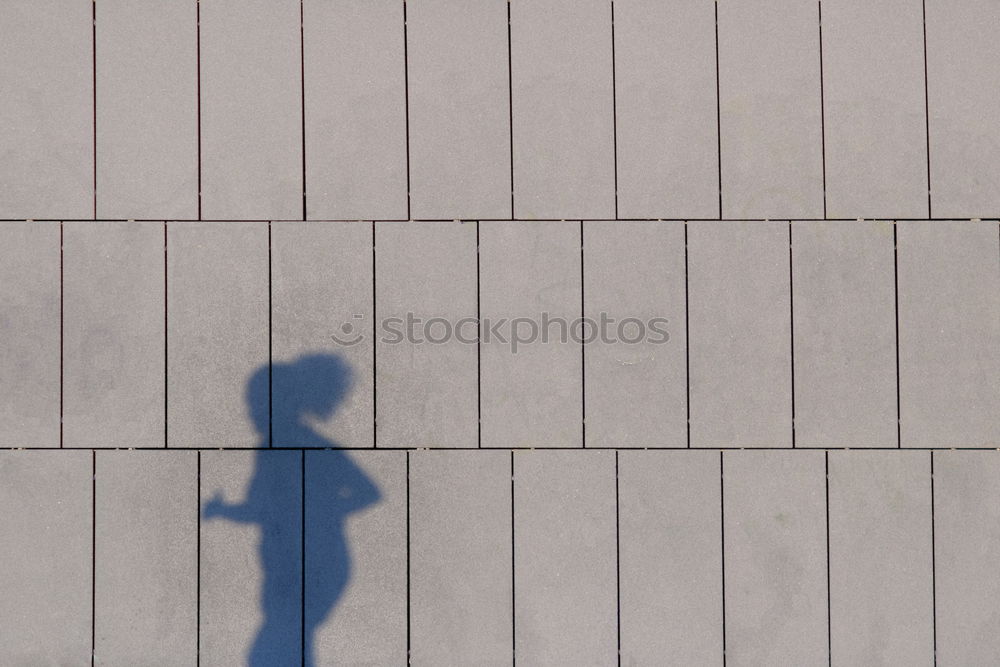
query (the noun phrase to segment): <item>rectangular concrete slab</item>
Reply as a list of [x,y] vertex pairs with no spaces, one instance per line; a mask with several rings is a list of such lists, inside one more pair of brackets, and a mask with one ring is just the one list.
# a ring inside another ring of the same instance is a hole
[[474,447],[478,445],[477,268],[478,222],[388,222],[375,224],[377,330],[376,334],[377,418],[376,447]]
[[691,445],[696,446],[791,446],[792,428],[790,309],[788,222],[693,222],[688,225],[688,255]]
[[3,166],[0,193],[0,219],[93,218],[94,166],[93,12],[95,4],[86,0],[20,0],[3,3],[0,9],[0,25],[4,25],[4,38],[0,47],[0,90],[4,90],[4,102],[0,109],[0,144],[3,148]]
[[203,446],[268,446],[268,433],[268,228],[266,223],[219,223],[168,223],[168,395],[167,399],[168,445],[176,447]]
[[[274,446],[369,447],[373,445],[374,426],[373,421],[373,225],[367,222],[327,223],[282,222],[271,225],[272,356],[274,365],[272,383]],[[317,442],[301,426],[301,414],[320,385],[335,384],[337,375],[346,382],[342,395],[330,406],[335,410],[331,416],[310,417],[310,429],[322,437]],[[333,376],[321,370],[330,367]]]
[[55,222],[0,222],[0,341],[0,394],[5,398],[0,404],[0,447],[58,447],[60,443],[60,362],[61,226]]
[[198,528],[200,508],[198,485],[197,452],[116,451],[96,453],[95,610],[95,654],[97,664],[120,665],[141,664],[154,655],[159,665],[189,665],[197,661]]
[[887,451],[878,452],[838,451],[829,453],[829,560],[832,658],[835,664],[882,664],[933,665],[933,618],[930,453]]
[[930,178],[932,214],[937,217],[996,217],[1000,208],[1000,129],[986,110],[1000,107],[1000,88],[996,84],[997,72],[1000,67],[1000,46],[996,41],[994,28],[1000,20],[1000,6],[990,0],[973,0],[957,3],[940,0],[926,0],[927,102],[929,108]]
[[793,0],[768,0],[754,3],[720,1],[718,5],[718,27],[722,192],[722,210],[724,218],[823,218],[823,177],[818,4]]
[[235,220],[302,219],[303,168],[302,81],[300,0],[215,0],[200,4],[200,93],[202,218],[212,220]]
[[794,322],[796,445],[805,447],[870,446],[896,446],[896,339],[893,228],[892,222],[811,222],[792,222],[792,250]]
[[993,664],[1000,660],[1000,614],[996,602],[1000,593],[1000,575],[995,566],[1000,554],[1000,459],[997,452],[945,452],[933,452],[934,464],[935,568],[936,598],[937,653],[942,664]]
[[840,0],[822,5],[822,29],[826,188],[827,215],[832,218],[885,217],[919,217],[928,215],[926,128],[924,97],[923,5],[905,0],[875,3],[858,0]]
[[616,0],[614,14],[618,198],[618,216],[624,218],[719,218],[718,140],[714,4],[694,0],[666,3],[655,0]]
[[[484,447],[558,446],[577,447],[582,446],[582,366],[581,343],[573,340],[571,324],[581,316],[581,227],[579,222],[557,221],[519,222],[480,222],[480,300],[482,324],[481,365],[481,442]],[[514,333],[520,341],[531,339],[535,342],[515,344]],[[543,328],[548,334],[547,342],[542,341]]]
[[91,664],[92,517],[92,452],[1,451],[0,456],[0,533],[0,560],[4,565],[0,572],[0,659],[0,663],[11,665],[64,665],[78,667]]
[[686,318],[684,261],[685,225],[679,222],[583,222],[585,316],[593,322],[585,352],[587,446],[631,447],[648,446],[686,446],[687,438]]
[[615,546],[616,514],[614,453],[610,451],[570,452],[537,450],[513,453],[514,507],[515,646],[518,663],[544,665],[612,665],[617,655],[616,620],[616,557]]
[[725,527],[726,655],[735,664],[779,664],[820,665],[828,662],[825,465],[823,452],[770,451],[753,452],[723,452]]
[[[314,629],[314,664],[385,665],[406,663],[407,647],[407,484],[406,452],[343,452],[332,450],[306,452],[306,554],[305,605],[307,622],[318,623],[306,627]],[[334,590],[344,573],[348,574],[345,590]]]
[[199,657],[202,664],[302,664],[302,519],[304,466],[303,452],[259,450],[255,452],[207,451],[201,453],[200,496],[202,500],[199,562],[200,592]]
[[614,123],[611,10],[609,3],[598,0],[529,0],[510,4],[510,22],[513,135],[514,209],[516,218],[614,218]]
[[410,455],[411,551],[410,559],[412,663],[419,665],[507,665],[513,660],[512,555],[510,453],[501,451],[479,452],[415,452]]
[[900,404],[902,446],[1000,446],[1000,289],[1000,233],[997,223],[922,221],[898,223]]
[[470,3],[459,0],[411,0],[406,3],[412,217],[438,219],[503,218],[513,215],[511,208],[511,161],[508,68],[507,2],[503,0]]
[[94,4],[96,12],[97,134],[97,216],[114,219],[198,218],[198,55],[197,51],[198,3],[114,0]]
[[721,541],[720,460],[718,452],[694,452],[639,451],[618,453],[620,589],[620,633],[622,665],[686,664],[723,665],[722,545]]
[[403,3],[395,0],[369,0],[363,3],[303,0],[305,119],[307,214],[308,219],[408,219],[406,84]]
[[163,223],[114,222],[69,222],[63,226],[63,333],[63,430],[65,447],[164,447],[166,345],[165,332],[165,232]]

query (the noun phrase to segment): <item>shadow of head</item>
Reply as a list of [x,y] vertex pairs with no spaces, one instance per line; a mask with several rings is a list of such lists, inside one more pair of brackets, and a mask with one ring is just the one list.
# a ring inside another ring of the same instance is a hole
[[[307,428],[310,420],[326,421],[333,417],[339,406],[350,392],[353,380],[351,368],[341,357],[331,354],[316,353],[301,356],[293,361],[260,367],[251,377],[247,384],[246,400],[250,416],[258,433],[264,437],[270,432],[293,438]],[[287,444],[298,445],[309,443],[293,442]]]

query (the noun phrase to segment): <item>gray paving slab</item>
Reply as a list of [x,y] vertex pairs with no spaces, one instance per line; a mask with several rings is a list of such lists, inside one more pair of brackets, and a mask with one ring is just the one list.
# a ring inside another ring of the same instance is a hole
[[268,229],[266,223],[168,223],[168,353],[167,442],[169,446],[255,446],[268,444],[268,403],[264,385],[268,361]]
[[718,452],[620,451],[618,479],[619,490],[620,628],[622,664],[631,665],[683,664],[723,665],[722,543],[721,538],[720,461]]
[[618,196],[618,215],[623,218],[713,218],[719,216],[719,183],[715,33],[715,5],[691,0],[667,3],[650,0],[618,0],[614,3],[615,63]]
[[792,222],[795,385],[795,418],[797,446],[897,446],[895,291],[892,222],[812,222]]
[[94,216],[93,88],[92,65],[93,3],[82,0],[42,0],[35,2],[9,2],[0,7],[0,25],[4,25],[4,38],[0,47],[0,89],[4,90],[4,103],[0,112],[0,144],[3,148],[2,187],[0,191],[0,218],[36,219],[55,218],[90,218]]
[[[371,447],[374,441],[373,406],[373,315],[372,224],[367,222],[337,223],[281,222],[271,226],[272,272],[272,356],[274,364],[290,365],[277,368],[272,383],[272,396],[275,402],[272,431],[275,446],[316,446]],[[294,371],[323,363],[313,355],[334,356],[346,366],[347,386],[332,416],[311,416],[309,426],[325,440],[314,442],[302,432],[297,408],[308,403],[316,384]]]
[[198,643],[198,542],[199,504],[197,452],[117,451],[96,453],[95,610],[95,665],[138,665],[154,658],[158,665],[189,665],[197,661]]
[[0,559],[5,564],[0,570],[0,588],[5,592],[0,598],[0,663],[11,665],[50,665],[82,666],[91,664],[91,568],[92,454],[88,452],[2,451],[0,455],[0,523]]
[[1000,305],[1000,231],[995,223],[922,221],[898,223],[900,399],[901,405],[901,446],[997,446],[1000,442]]
[[407,133],[403,3],[392,0],[372,0],[362,3],[303,0],[303,6],[307,210],[308,219],[407,219]]
[[585,356],[587,446],[635,447],[640,446],[685,446],[687,441],[687,398],[685,325],[684,224],[680,222],[584,222],[584,313],[599,327],[606,320],[605,332],[586,345]]
[[[334,531],[341,530],[348,550],[346,558],[349,580],[346,589],[315,636],[315,664],[385,665],[405,663],[407,648],[407,532],[406,452],[340,452],[334,451],[306,452],[307,515],[306,528],[306,609],[321,608],[310,594],[322,595],[334,576],[329,570],[338,568],[337,559],[345,557],[330,548]],[[345,496],[336,483],[346,472],[355,476],[351,481],[355,490]],[[366,507],[361,506],[364,486],[374,486],[374,501],[369,487]],[[325,519],[321,513],[325,503],[329,510]],[[338,515],[349,520],[338,523]],[[336,457],[348,457],[348,462]]]
[[787,222],[693,222],[688,225],[691,446],[791,446],[792,424],[789,258]]
[[823,218],[822,132],[820,90],[819,18],[817,4],[795,0],[769,0],[763,3],[718,2],[718,33],[723,218]]
[[529,1],[510,4],[514,187],[514,215],[519,218],[614,218],[614,110],[610,4],[601,0]]
[[995,85],[1000,61],[1000,52],[992,28],[1000,19],[1000,7],[989,0],[974,0],[958,4],[940,0],[928,0],[926,4],[927,100],[929,112],[930,173],[933,215],[937,217],[996,217],[1000,208],[1000,131],[988,111],[1000,105],[1000,87]]
[[194,219],[198,217],[198,108],[197,3],[116,0],[95,3],[97,96],[97,216],[112,219]]
[[477,272],[477,223],[463,222],[377,223],[376,228],[376,290],[377,334],[376,369],[378,387],[376,447],[423,447],[428,446],[477,447],[478,419]]
[[302,463],[302,452],[259,450],[255,452],[207,451],[201,453],[200,495],[202,502],[200,533],[199,656],[204,665],[241,664],[300,664],[301,653]]
[[726,664],[749,665],[776,664],[820,665],[828,662],[825,465],[823,452],[769,451],[724,452],[723,458],[725,523]]
[[885,217],[913,218],[929,215],[927,205],[927,166],[922,5],[905,0],[877,3],[849,0],[827,3],[822,9],[826,196],[827,214],[832,218]]
[[470,3],[459,0],[410,0],[407,4],[407,39],[412,217],[426,219],[506,218],[511,216],[511,157],[508,71],[507,4],[504,0]]
[[[581,317],[580,223],[567,221],[525,222],[480,222],[480,309],[484,323],[481,350],[481,442],[484,447],[509,447],[542,445],[578,447],[582,445],[582,371],[581,344],[568,336],[562,343],[559,317],[569,325]],[[511,323],[514,318],[527,318],[536,323],[539,342],[541,338],[543,312],[548,315],[549,341],[513,346],[513,333],[516,326],[520,340],[530,338],[533,330],[529,322]],[[488,331],[492,326],[500,336]]]
[[69,222],[63,226],[63,446],[163,447],[164,441],[165,345],[164,258],[164,223],[112,222]]
[[570,451],[536,450],[514,452],[514,503],[515,649],[518,663],[553,665],[612,665],[617,655],[616,619],[615,484],[614,452],[609,451]]
[[837,451],[829,453],[829,499],[830,587],[832,660],[838,664],[886,664],[933,665],[933,617],[930,453],[922,452],[883,451],[879,452]]
[[424,452],[411,453],[410,471],[411,535],[410,560],[412,663],[418,665],[507,665],[513,661],[513,646],[511,494],[511,462],[509,452]]
[[302,219],[303,186],[302,79],[300,2],[295,0],[217,0],[200,5],[200,97],[202,218],[232,220]]
[[5,398],[0,404],[0,446],[59,447],[60,438],[60,224],[53,222],[2,222],[0,226],[0,340],[0,392]]
[[1000,578],[994,565],[1000,555],[1000,459],[997,452],[946,452],[934,452],[935,575],[937,655],[942,664],[987,665],[1000,661],[1000,615],[996,603],[1000,590]]

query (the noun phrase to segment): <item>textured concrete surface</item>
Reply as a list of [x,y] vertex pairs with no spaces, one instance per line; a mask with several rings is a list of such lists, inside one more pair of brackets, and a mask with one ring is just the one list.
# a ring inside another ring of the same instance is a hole
[[[453,323],[467,321],[460,334],[468,341],[476,341],[477,289],[477,253],[478,223],[463,224],[428,222],[415,225],[403,222],[378,225],[375,235],[378,338],[376,344],[377,374],[392,379],[383,383],[377,399],[377,445],[388,447],[469,447],[477,445],[478,416],[477,385],[478,346],[449,335]],[[407,325],[408,315],[414,317],[415,326]],[[393,318],[390,328],[380,326]]]
[[24,221],[4,223],[0,229],[3,239],[0,243],[0,324],[3,342],[0,355],[0,389],[4,398],[0,406],[0,443],[7,447],[22,446],[33,441],[39,446],[59,447],[61,439],[60,415],[61,379],[61,316],[60,263],[61,227],[59,223],[33,223]]
[[894,226],[886,221],[854,222],[793,222],[791,231],[794,356],[795,432],[797,446],[873,446],[890,447],[898,444],[896,422],[896,347],[894,271]]
[[[0,618],[0,665],[664,665],[1000,665],[997,559],[1000,547],[1000,128],[994,120],[1000,65],[993,0],[902,2],[502,0],[9,1],[0,5]],[[580,340],[579,318],[625,322],[666,320],[667,343]],[[386,317],[443,318],[399,343],[386,339]],[[548,323],[549,340],[511,341],[514,317],[523,335]],[[427,341],[463,321],[462,339]]]
[[701,222],[688,224],[690,375],[689,385],[691,444],[695,446],[792,446],[791,346],[790,341],[789,224],[785,222]]
[[166,241],[163,223],[80,222],[63,224],[62,298],[63,308],[62,343],[63,447],[152,447],[164,445],[165,376],[163,370],[166,349],[165,272],[150,269],[163,264]]

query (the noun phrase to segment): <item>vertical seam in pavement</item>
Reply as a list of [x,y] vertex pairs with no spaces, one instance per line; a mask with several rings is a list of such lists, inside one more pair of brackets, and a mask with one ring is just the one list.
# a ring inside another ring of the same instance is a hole
[[196,522],[197,526],[196,539],[196,667],[200,667],[201,631],[201,495],[202,491],[201,480],[202,453],[199,449],[196,453],[197,457],[196,494],[196,503],[197,515]]
[[718,0],[713,3],[714,9],[715,53],[717,117],[717,157],[718,179],[718,201],[719,219],[723,218],[722,170],[721,153],[721,96],[719,47],[718,20]]
[[829,451],[825,449],[824,454],[825,505],[826,515],[826,573],[827,595],[827,634],[828,656],[828,665],[832,666],[832,613],[831,590],[830,553],[830,517],[829,484]]
[[684,287],[685,309],[685,366],[686,388],[686,447],[691,448],[691,426],[690,377],[690,345],[689,322],[690,318],[689,291],[688,221],[684,220]]
[[516,573],[515,569],[516,559],[515,516],[515,480],[514,457],[514,450],[510,449],[510,484],[511,498],[510,502],[511,516],[511,624],[511,646],[512,666],[516,666]]
[[827,180],[826,157],[825,109],[824,72],[823,45],[822,16],[822,0],[817,0],[818,10],[819,68],[821,125],[821,148],[822,170],[823,204],[823,219],[828,218],[827,201]]
[[267,227],[267,255],[268,309],[268,435],[269,447],[274,447],[273,426],[273,320],[272,279],[272,223],[268,220]]
[[934,450],[930,450],[930,493],[931,515],[931,548],[932,618],[933,660],[935,667],[937,664],[937,598],[936,575],[936,537],[935,514]]
[[580,346],[581,354],[581,447],[586,448],[586,335],[584,331],[586,314],[585,299],[585,271],[584,248],[584,224],[582,219],[579,224],[580,246],[580,300],[581,342]]
[[92,143],[93,162],[92,167],[93,171],[92,176],[92,193],[93,219],[96,220],[97,216],[98,197],[97,193],[98,173],[97,150],[97,68],[96,45],[96,0],[92,0],[92,36],[92,110],[93,114]]
[[900,362],[899,317],[899,289],[898,266],[898,223],[893,220],[893,249],[894,271],[894,307],[895,329],[895,357],[896,391],[897,448],[901,448],[901,395]]
[[404,92],[405,96],[404,103],[406,142],[406,184],[407,220],[412,220],[411,203],[411,193],[410,135],[409,100],[408,46],[407,13],[406,0],[402,0],[403,12],[404,60]]
[[928,217],[932,218],[931,177],[930,146],[929,117],[929,94],[928,71],[927,38],[926,5],[926,1],[922,0],[922,7],[923,52],[924,78],[925,108],[925,132],[926,140],[925,147],[926,153],[927,171],[926,175],[927,183],[927,201]]
[[378,447],[377,432],[377,380],[378,376],[377,365],[377,340],[376,333],[377,311],[377,278],[376,235],[376,224],[374,219],[371,224],[372,264],[372,386],[372,445],[373,449]]
[[307,220],[307,189],[306,166],[306,119],[305,96],[305,66],[304,43],[304,4],[303,0],[299,0],[300,38],[300,83],[301,105],[301,139],[302,143],[301,147],[302,155],[302,217],[303,221]]
[[60,320],[59,341],[59,447],[64,448],[64,421],[65,417],[64,402],[64,359],[65,355],[64,330],[64,222],[60,220],[59,225],[59,316]]
[[726,581],[725,572],[725,504],[724,481],[724,451],[719,450],[720,493],[721,562],[722,604],[722,650],[723,666],[725,667],[727,658],[726,655],[726,590],[725,585]]
[[169,282],[168,243],[168,222],[164,220],[163,240],[164,270],[163,268],[164,286],[164,378],[163,384],[164,390],[164,448],[169,447],[169,321],[169,295],[168,286]]
[[792,448],[796,448],[796,430],[795,419],[796,415],[795,394],[795,390],[794,319],[794,292],[793,269],[792,228],[792,223],[789,219],[788,226],[788,249],[789,271],[789,299],[790,333],[790,382],[791,414],[791,442]]
[[508,0],[506,9],[507,13],[508,83],[509,138],[510,178],[510,195],[511,217],[514,220],[514,149],[513,136],[512,75],[512,48],[511,25],[511,9],[510,0]]
[[410,451],[406,451],[405,456],[406,480],[406,600],[406,643],[407,665],[411,664],[412,641],[411,620],[412,613],[411,600],[411,530],[410,507]]
[[620,507],[619,484],[619,451],[615,449],[615,514],[616,562],[616,610],[617,632],[617,664],[621,667],[621,568],[620,545]]
[[613,121],[613,155],[614,177],[614,212],[615,220],[619,220],[618,185],[618,154],[617,109],[616,70],[615,37],[614,14],[614,0],[611,0],[611,55],[612,77],[612,99]]
[[92,506],[91,519],[92,523],[91,546],[91,653],[91,666],[95,666],[96,652],[96,454],[96,450],[92,450],[92,475],[91,486]]
[[481,302],[480,241],[480,223],[477,219],[476,224],[476,309],[477,331],[477,448],[482,448],[482,384],[481,379],[482,373],[481,369],[482,363],[482,335]]
[[305,617],[306,611],[306,452],[303,448],[300,452],[300,470],[301,474],[300,487],[301,498],[300,529],[300,647],[302,664],[306,665],[306,621]]
[[202,116],[201,93],[201,37],[200,14],[200,0],[195,0],[196,8],[196,89],[197,143],[197,219],[202,221]]

